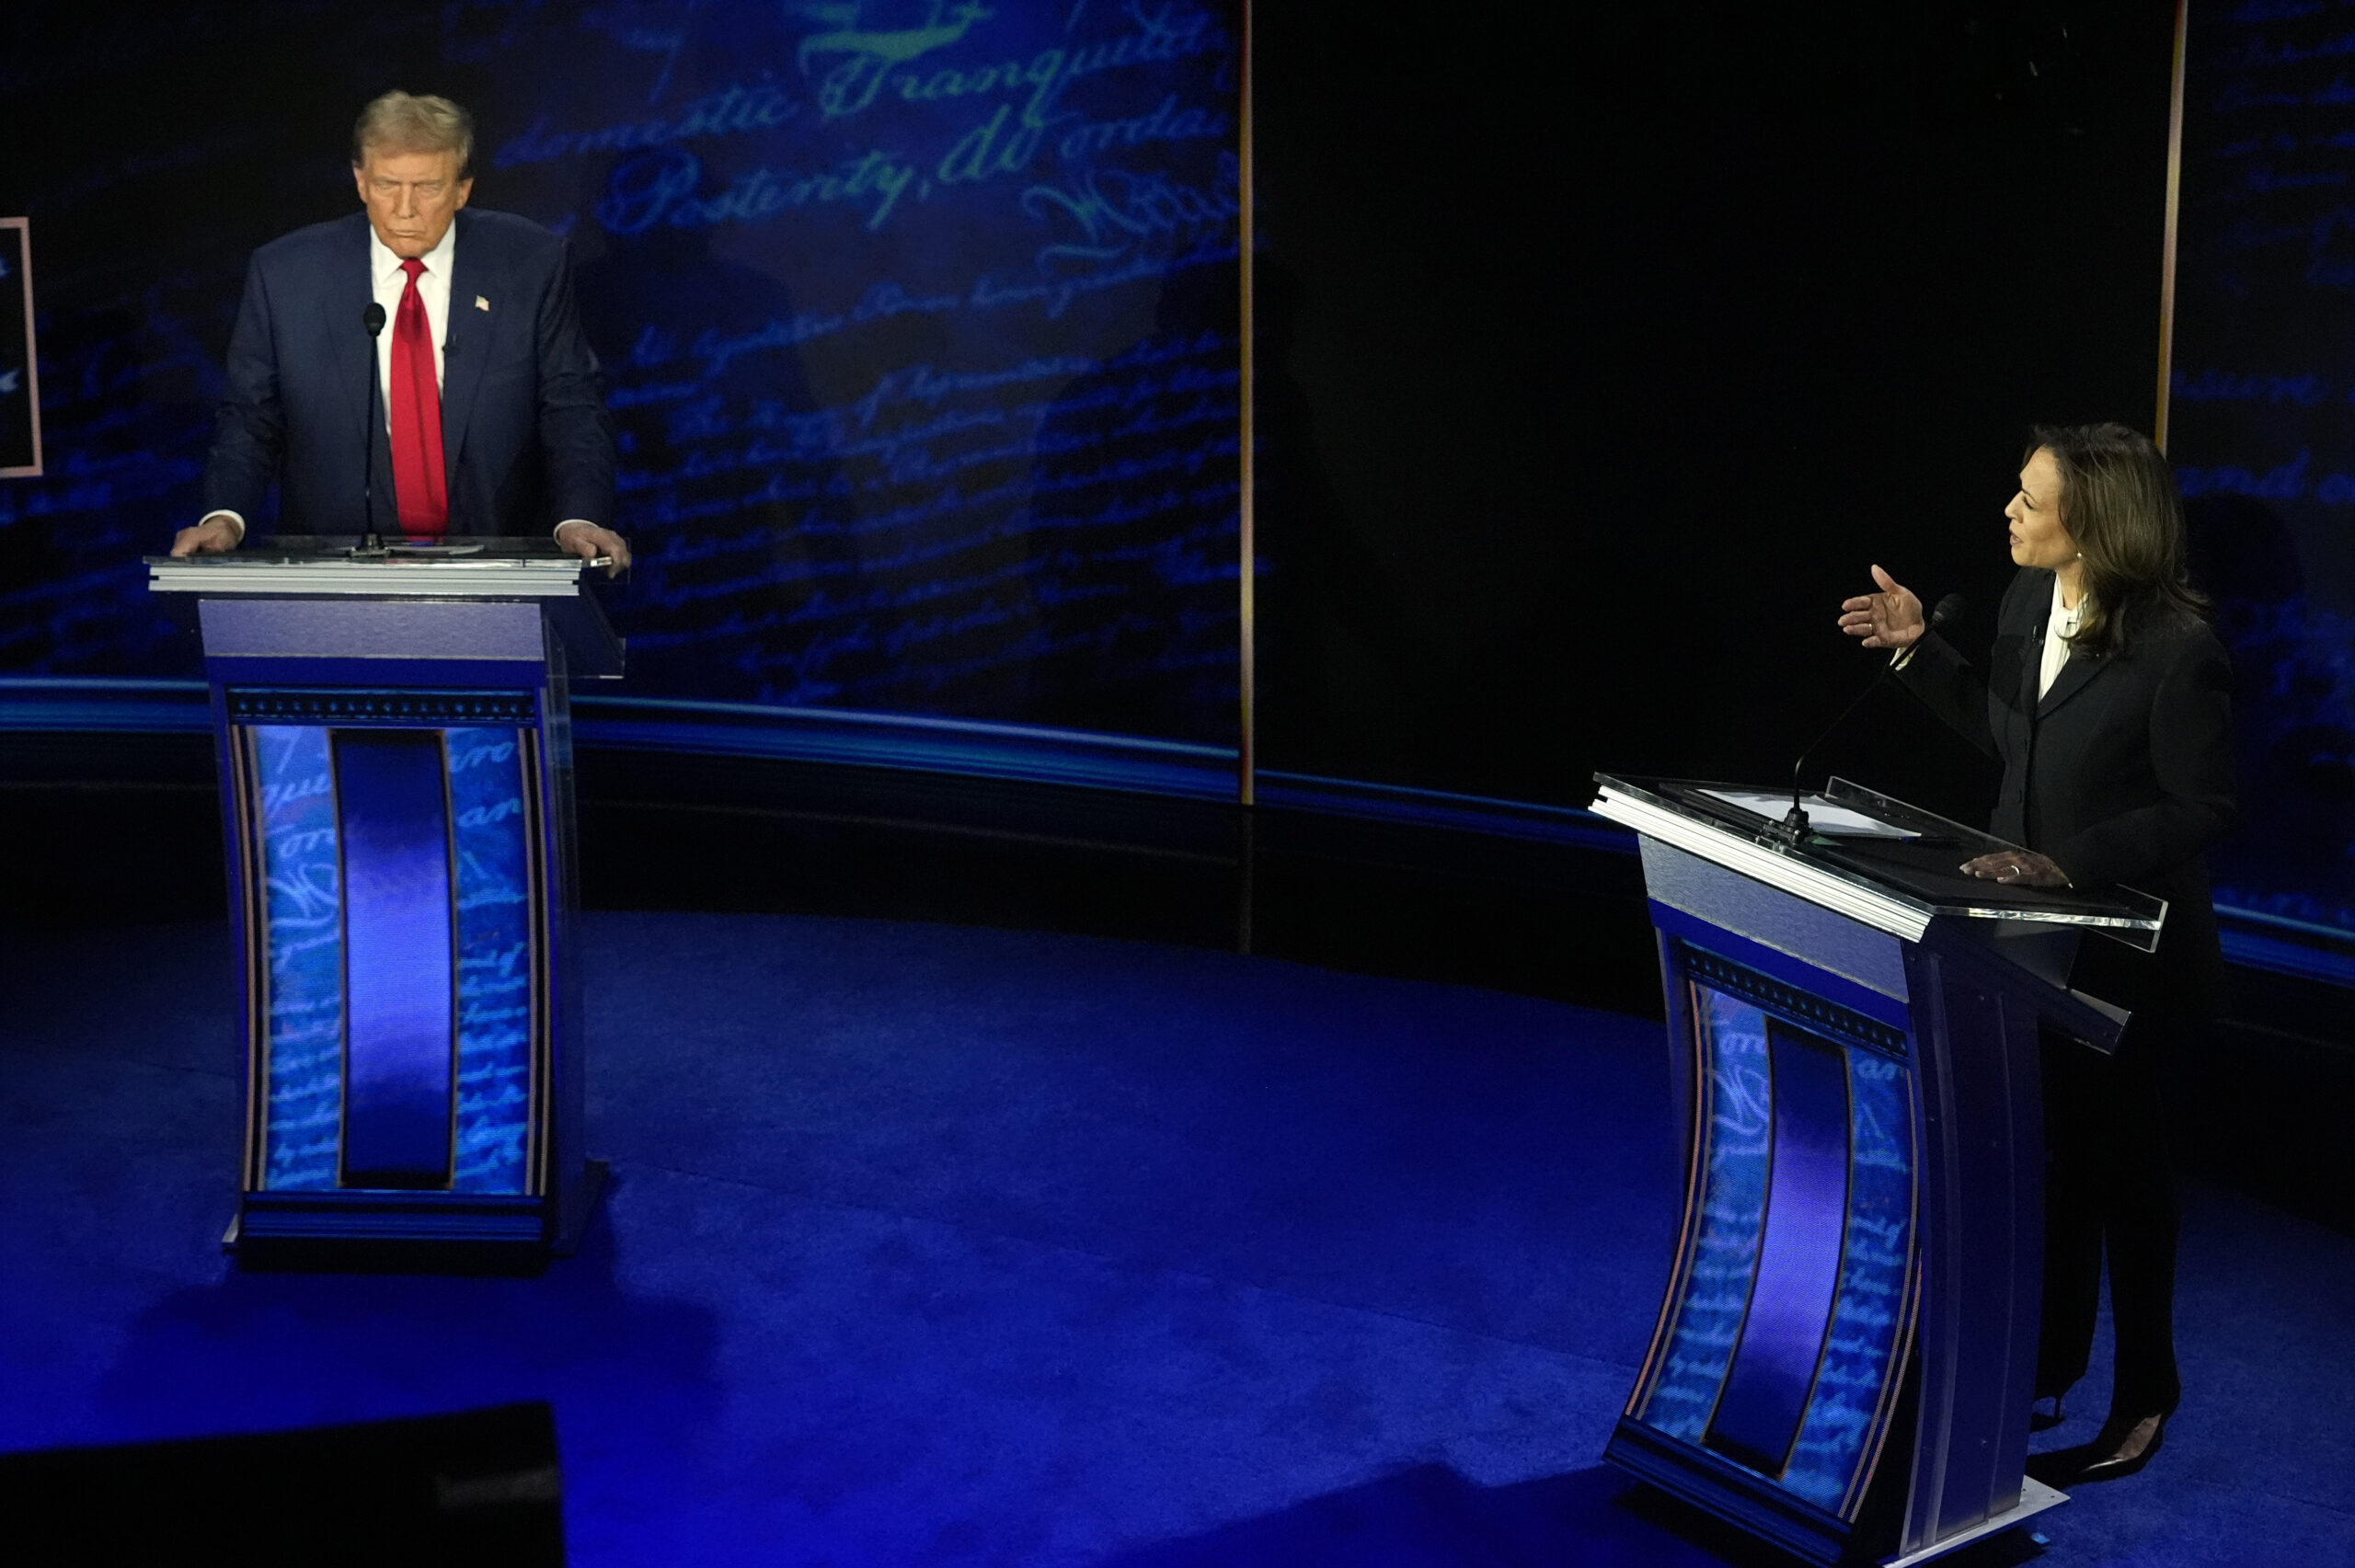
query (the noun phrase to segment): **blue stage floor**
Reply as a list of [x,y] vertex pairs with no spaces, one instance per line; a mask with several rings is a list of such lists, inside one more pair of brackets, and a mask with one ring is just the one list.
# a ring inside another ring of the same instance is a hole
[[[558,1414],[571,1559],[580,1564],[1683,1564],[1768,1561],[1603,1470],[1597,1459],[1649,1333],[1674,1215],[1666,1064],[1656,1024],[1523,998],[1138,944],[940,926],[751,917],[603,915],[587,921],[593,1141],[616,1178],[585,1253],[533,1280],[239,1275],[222,1256],[239,1117],[228,934],[221,925],[16,935],[0,1030],[0,1449],[263,1429],[547,1398]],[[2220,1191],[2191,1189],[2181,1311],[2187,1400],[2164,1454],[2142,1478],[2086,1492],[2046,1520],[2051,1564],[2316,1565],[2355,1561],[2355,1242]],[[2054,1445],[2089,1436],[2105,1395],[2084,1389]]]

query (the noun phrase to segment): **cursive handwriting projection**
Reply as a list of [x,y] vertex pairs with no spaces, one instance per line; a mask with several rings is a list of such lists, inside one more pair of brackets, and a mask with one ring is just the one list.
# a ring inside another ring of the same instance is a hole
[[760,166],[737,174],[722,190],[706,192],[704,166],[694,155],[676,148],[631,160],[615,172],[606,198],[596,208],[597,220],[611,233],[634,235],[658,224],[683,227],[759,222],[820,204],[848,204],[864,212],[868,230],[883,227],[915,176],[913,168],[872,149],[824,171],[807,172]]
[[343,1034],[342,937],[337,815],[327,728],[298,726],[258,726],[248,728],[261,845],[261,903],[264,924],[267,1097],[263,1186],[273,1190],[333,1188],[338,1183],[342,1104]]
[[1848,1062],[1851,1127],[1848,1207],[1840,1281],[1815,1387],[1782,1481],[1794,1493],[1828,1510],[1840,1510],[1859,1484],[1873,1422],[1883,1410],[1882,1395],[1895,1380],[1900,1340],[1904,1329],[1913,1251],[1913,1080],[1906,1066],[1852,1045],[1844,1047]]
[[1703,1098],[1700,1156],[1706,1172],[1698,1212],[1691,1217],[1685,1253],[1679,1261],[1683,1288],[1652,1388],[1644,1402],[1639,1419],[1671,1435],[1697,1445],[1706,1431],[1737,1345],[1756,1271],[1770,1162],[1772,1100],[1766,1016],[1760,1008],[1696,984],[1691,988]]
[[39,479],[0,480],[0,556],[9,567],[0,577],[0,670],[101,674],[186,674],[195,670],[193,641],[150,605],[139,556],[167,543],[175,511],[191,504],[210,433],[198,415],[222,383],[217,362],[189,322],[163,303],[178,291],[149,290],[156,308],[144,317],[126,322],[110,312],[62,331],[49,330],[46,289],[40,364],[47,474]]
[[529,872],[531,818],[524,807],[522,758],[527,733],[511,728],[458,727],[445,730],[454,838],[456,948],[462,956],[458,989],[454,1191],[518,1193],[523,1192],[530,1103],[533,975]]
[[[569,236],[584,324],[603,363],[623,453],[619,526],[632,536],[640,567],[612,603],[632,647],[632,692],[893,709],[1233,740],[1238,472],[1235,44],[1233,6],[1186,0],[810,0],[453,1],[420,29],[353,0],[256,0],[224,24],[223,51],[258,44],[334,73],[362,46],[420,79],[454,81],[479,124],[476,206],[522,212]],[[247,254],[281,232],[350,210],[332,177],[336,147],[290,146],[265,105],[230,102],[202,145],[244,169],[228,207],[147,201],[152,184],[192,177],[170,132],[132,118],[108,142],[58,147],[38,187],[45,215],[97,231],[138,209],[139,244],[45,281],[42,377],[51,475],[1,485],[0,658],[10,670],[173,674],[192,670],[192,641],[154,613],[135,561],[190,519]],[[27,89],[61,109],[115,85],[98,56],[63,61]]]
[[557,129],[546,114],[496,152],[492,166],[501,169],[570,156],[663,147],[692,140],[758,133],[779,127],[799,110],[799,104],[771,80],[731,83],[672,112],[638,115],[592,128],[575,130]]
[[1232,30],[1212,12],[1170,1],[1121,6],[859,6],[703,88],[693,57],[676,69],[693,109],[664,116],[634,102],[608,120],[547,110],[511,149],[519,171],[596,166],[579,236],[584,315],[606,359],[623,438],[625,518],[644,542],[636,588],[621,603],[637,688],[786,704],[902,709],[1227,740],[1232,735],[1239,411]]
[[[843,400],[809,407],[786,398],[697,390],[645,422],[661,461],[626,464],[622,481],[634,510],[669,525],[677,543],[640,570],[631,647],[642,671],[692,670],[703,651],[724,649],[746,695],[777,703],[1053,714],[1059,722],[1134,727],[1137,715],[1181,734],[1194,730],[1189,709],[1220,709],[1232,696],[1237,381],[1231,329],[1156,334],[1109,358],[1030,354],[982,370],[918,363],[883,371]],[[760,356],[739,337],[705,343],[706,361],[745,367]],[[779,507],[798,513],[798,526],[781,534],[769,521]]]
[[2188,44],[2181,242],[2169,448],[2188,507],[2196,568],[2218,606],[2218,625],[2234,651],[2242,831],[2214,856],[2218,901],[2355,930],[2355,385],[2341,345],[2355,330],[2355,38],[2343,9],[2308,4],[2193,7]]

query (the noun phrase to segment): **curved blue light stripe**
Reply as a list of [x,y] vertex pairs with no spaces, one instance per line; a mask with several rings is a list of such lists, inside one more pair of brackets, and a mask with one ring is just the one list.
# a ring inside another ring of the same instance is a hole
[[452,881],[442,740],[439,731],[374,728],[334,731],[333,741],[342,826],[347,1033],[342,1186],[438,1189],[450,1180],[454,1081]]
[[1790,1455],[1821,1358],[1839,1279],[1846,1216],[1849,1123],[1846,1061],[1842,1051],[1777,1022],[1770,1025],[1774,1139],[1764,1228],[1750,1308],[1706,1442],[1768,1475],[1780,1475]]

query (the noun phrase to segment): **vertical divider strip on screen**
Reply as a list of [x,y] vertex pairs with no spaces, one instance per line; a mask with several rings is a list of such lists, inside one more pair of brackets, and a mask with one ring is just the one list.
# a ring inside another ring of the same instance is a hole
[[2164,455],[2167,446],[2171,392],[2171,371],[2185,100],[2188,0],[2177,0],[2163,242],[2161,311],[2154,441]]
[[0,468],[0,477],[42,477],[43,471],[40,410],[29,229],[29,218],[24,217],[0,219],[0,230],[14,229],[17,235],[18,291],[23,300],[25,344],[25,375],[30,440],[31,460],[29,465]]
[[1246,807],[1255,803],[1256,715],[1254,365],[1254,203],[1252,0],[1241,0],[1238,86],[1238,258],[1240,286],[1239,400],[1240,408],[1238,670],[1239,683],[1238,800]]

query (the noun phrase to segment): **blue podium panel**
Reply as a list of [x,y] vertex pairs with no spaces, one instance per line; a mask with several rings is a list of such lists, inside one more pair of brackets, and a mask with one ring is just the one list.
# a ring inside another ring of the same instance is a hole
[[1694,1175],[1672,1281],[1655,1347],[1628,1407],[1628,1420],[1700,1462],[1780,1495],[1783,1514],[1818,1516],[1815,1539],[1835,1543],[1854,1522],[1888,1428],[1912,1312],[1914,1271],[1913,1089],[1903,1033],[1677,937],[1665,943],[1680,1003],[1676,1021],[1692,1058]]
[[[541,859],[536,727],[535,693],[316,691],[232,687],[224,693],[256,843],[251,932],[259,970],[260,1082],[249,1134],[249,1186],[267,1192],[439,1192],[528,1196],[543,1188],[533,1155],[545,1150],[544,1076],[534,1067],[545,1039],[545,951],[536,887]],[[433,725],[432,717],[510,720]]]

